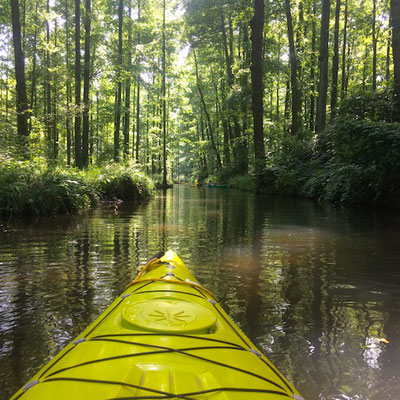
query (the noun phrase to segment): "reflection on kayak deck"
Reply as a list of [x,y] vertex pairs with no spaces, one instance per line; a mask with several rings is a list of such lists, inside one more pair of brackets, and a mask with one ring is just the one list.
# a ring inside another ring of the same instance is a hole
[[384,400],[400,398],[400,274],[398,268],[400,256],[400,217],[390,213],[359,209],[342,209],[301,200],[258,196],[226,190],[195,188],[180,185],[147,203],[137,206],[125,203],[117,209],[98,209],[87,214],[13,223],[0,237],[0,374],[3,384],[0,399],[7,399],[63,347],[82,331],[118,296],[148,258],[160,250],[174,249],[185,262],[200,282],[219,298],[223,307],[250,339],[287,377],[307,400],[360,399]]

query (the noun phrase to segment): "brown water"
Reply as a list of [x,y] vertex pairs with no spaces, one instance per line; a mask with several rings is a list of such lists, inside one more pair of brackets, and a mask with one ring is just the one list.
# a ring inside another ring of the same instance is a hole
[[78,334],[119,294],[136,273],[136,268],[161,249],[174,249],[202,283],[219,297],[225,309],[255,343],[299,389],[306,399],[375,400],[400,399],[400,217],[386,212],[379,213],[363,209],[344,209],[318,205],[307,201],[256,196],[219,189],[176,187],[164,196],[159,195],[147,204],[137,207],[127,204],[117,209],[113,206],[83,215],[52,218],[36,221],[14,222],[0,234],[0,399],[6,399],[23,384],[46,362]]

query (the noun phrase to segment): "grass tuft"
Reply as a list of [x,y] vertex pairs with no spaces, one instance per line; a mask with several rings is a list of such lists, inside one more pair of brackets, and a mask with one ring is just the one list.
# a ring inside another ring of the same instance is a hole
[[83,171],[72,168],[48,167],[45,163],[38,161],[16,161],[11,158],[3,156],[0,159],[0,215],[7,216],[32,215],[50,215],[72,213],[85,210],[97,204],[101,200],[138,200],[150,197],[155,189],[151,180],[131,165],[123,166],[116,164],[101,168],[93,167]]

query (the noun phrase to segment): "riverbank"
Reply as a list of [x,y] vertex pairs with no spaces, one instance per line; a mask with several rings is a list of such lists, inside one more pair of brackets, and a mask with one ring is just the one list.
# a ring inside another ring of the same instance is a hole
[[91,167],[86,170],[80,170],[70,167],[65,168],[59,167],[50,167],[41,162],[35,161],[16,161],[10,158],[0,158],[0,216],[17,216],[50,215],[73,213],[86,210],[102,201],[123,200],[139,200],[148,198],[153,194],[154,186],[153,181],[131,165],[126,166],[115,164],[111,164],[104,167]]
[[254,190],[274,194],[292,195],[334,202],[400,208],[400,124],[393,121],[389,102],[376,102],[373,98],[361,104],[351,98],[342,105],[340,114],[323,133],[316,137],[307,133],[297,137],[287,136],[283,138],[279,147],[268,154],[265,165],[258,176],[237,176],[229,179],[229,187],[250,191]]

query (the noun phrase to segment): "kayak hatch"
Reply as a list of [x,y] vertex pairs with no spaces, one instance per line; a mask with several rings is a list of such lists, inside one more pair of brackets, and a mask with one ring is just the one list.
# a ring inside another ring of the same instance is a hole
[[116,400],[141,399],[230,400],[283,400],[288,399],[303,400],[299,393],[272,364],[249,340],[222,309],[214,295],[203,287],[199,283],[176,254],[170,250],[160,258],[153,258],[143,268],[135,280],[129,284],[125,292],[120,296],[80,335],[37,373],[29,382],[14,395],[12,399],[31,400],[112,399]]

